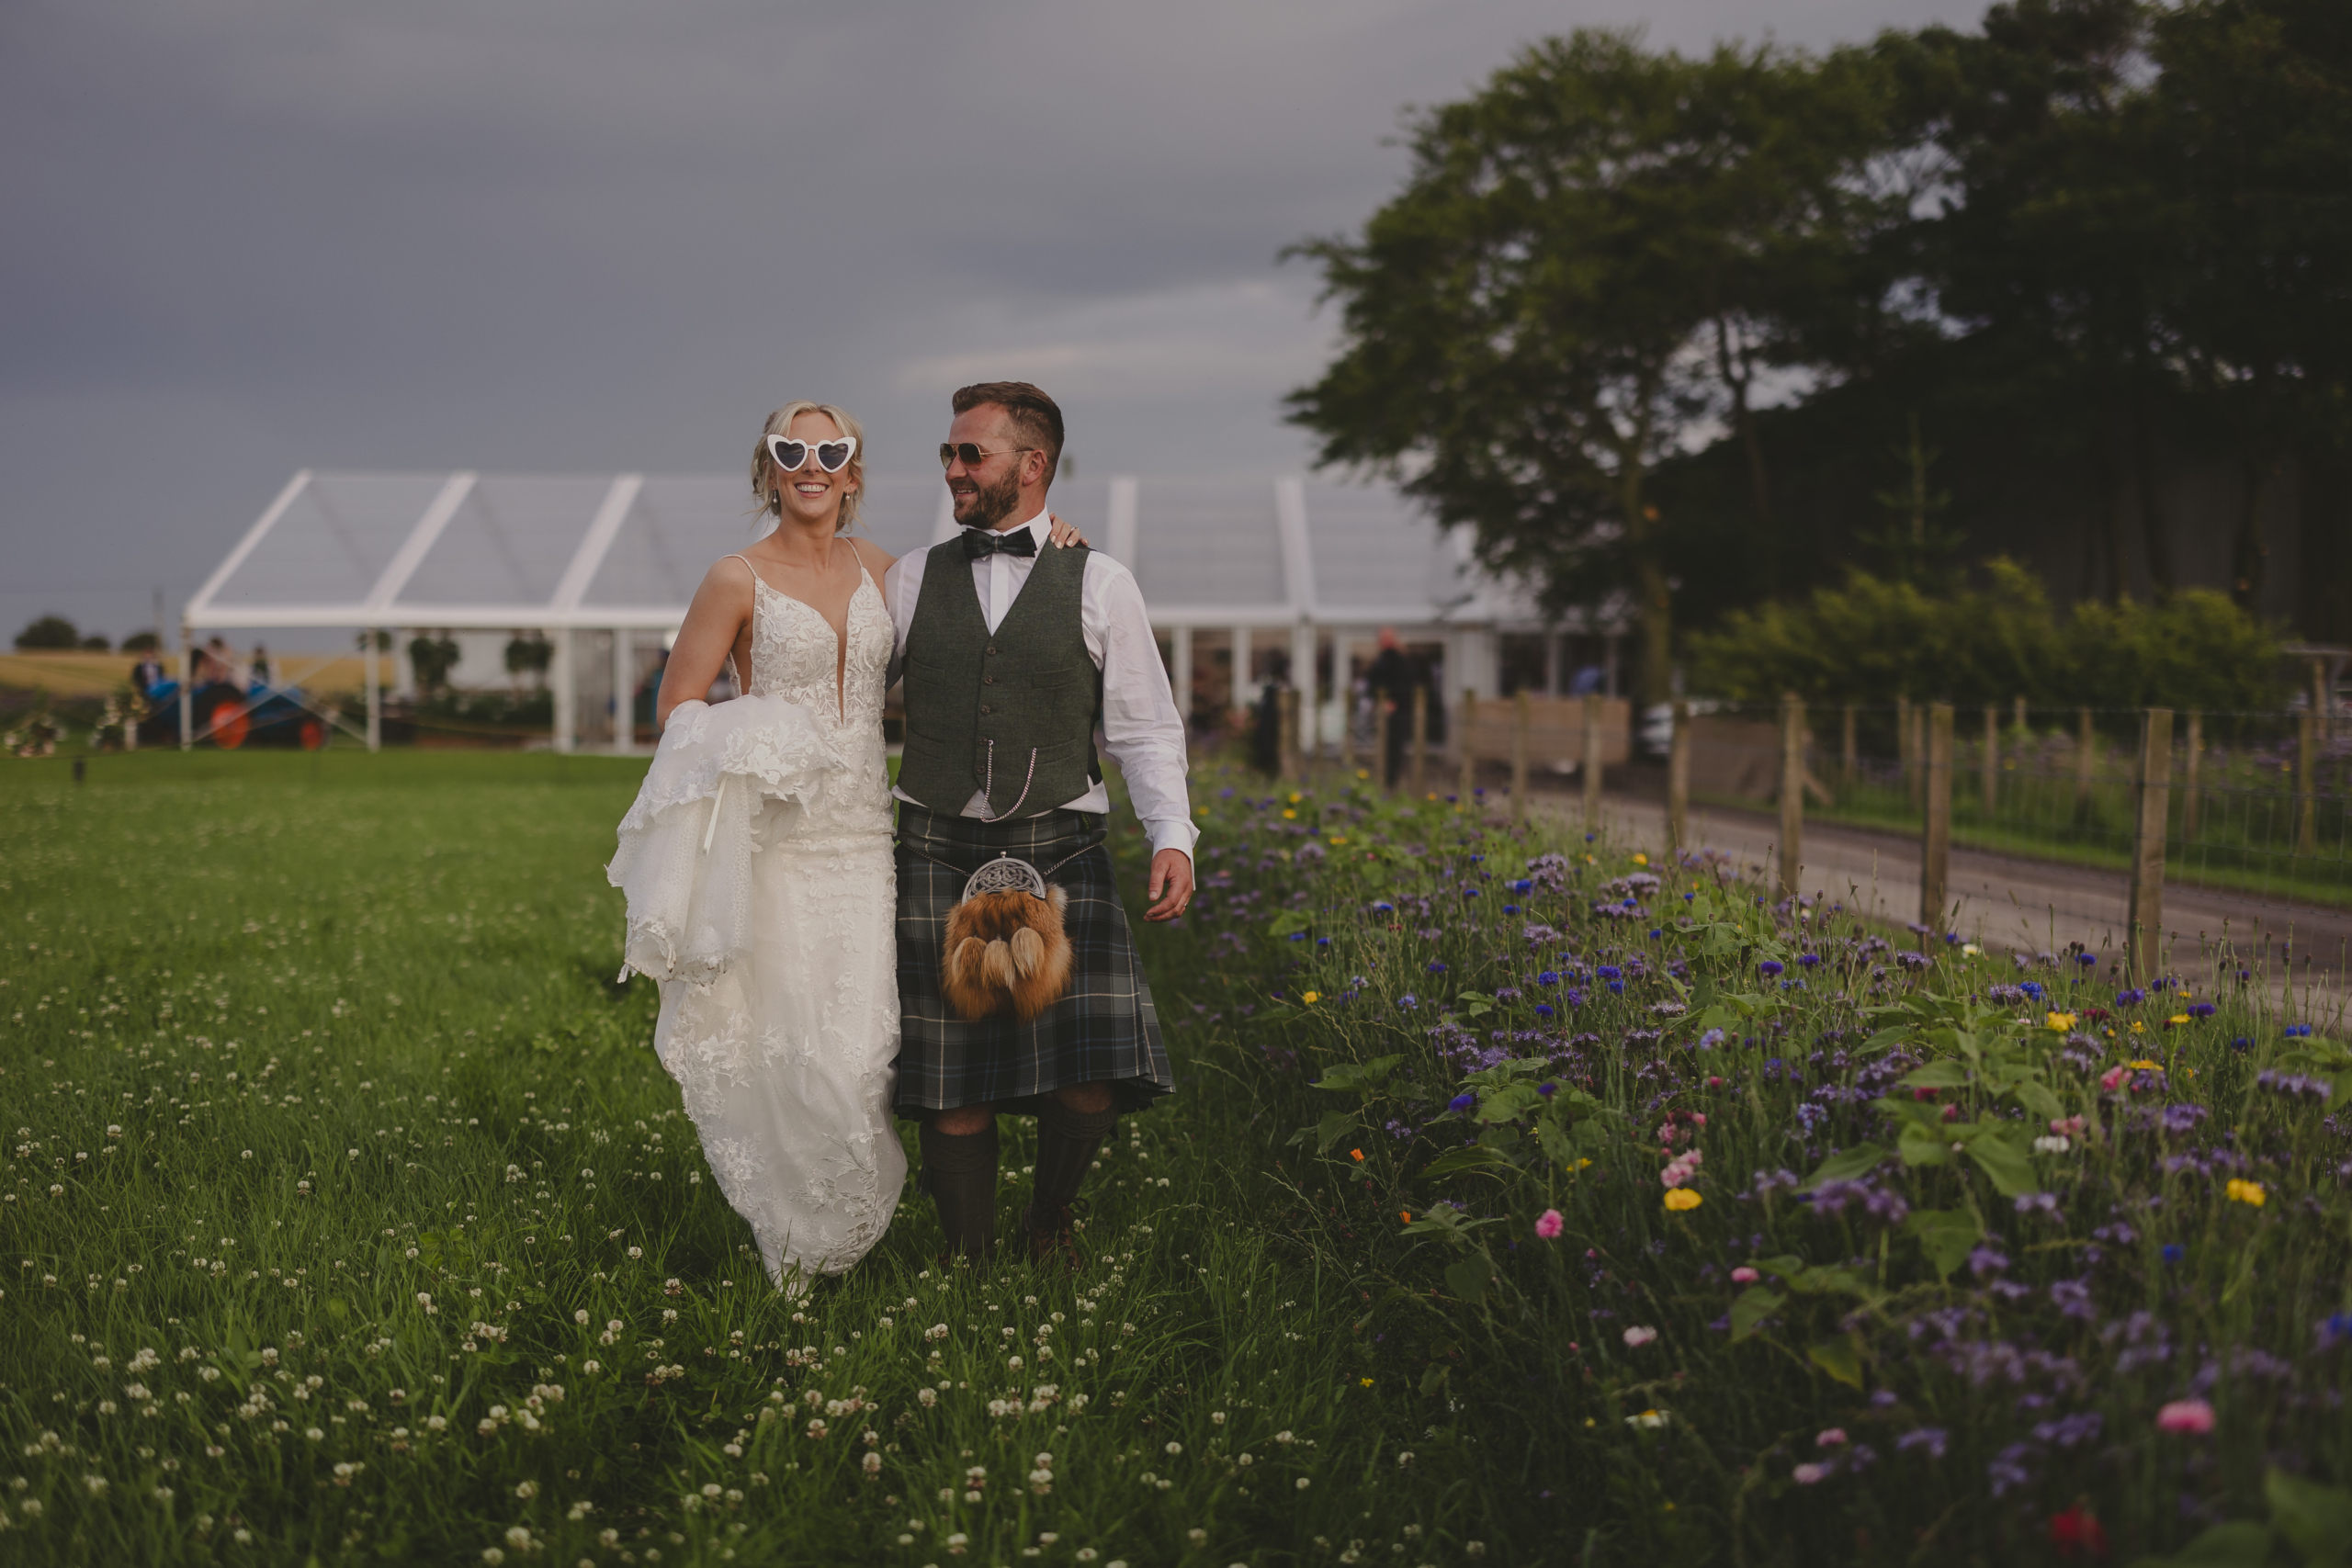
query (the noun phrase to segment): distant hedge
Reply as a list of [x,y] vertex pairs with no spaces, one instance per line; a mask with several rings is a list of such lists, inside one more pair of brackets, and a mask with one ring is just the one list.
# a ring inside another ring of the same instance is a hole
[[1805,601],[1735,613],[1720,629],[1689,638],[1686,666],[1692,694],[1739,701],[1768,701],[1792,691],[1810,702],[1876,705],[1902,697],[1962,705],[2005,704],[2020,694],[2035,705],[2129,708],[2153,705],[2212,712],[2276,710],[2289,692],[2279,629],[2248,615],[2220,592],[2189,589],[2157,602],[2084,603],[2062,617],[2032,574],[2011,560],[1990,562],[1987,586],[1936,594],[1857,570],[1839,587],[1818,590]]

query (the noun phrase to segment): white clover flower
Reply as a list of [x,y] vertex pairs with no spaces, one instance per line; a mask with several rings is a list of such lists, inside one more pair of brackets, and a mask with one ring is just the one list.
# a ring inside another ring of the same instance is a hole
[[514,1493],[519,1499],[527,1500],[534,1498],[537,1495],[538,1489],[537,1483],[531,1480],[525,1480],[517,1484]]

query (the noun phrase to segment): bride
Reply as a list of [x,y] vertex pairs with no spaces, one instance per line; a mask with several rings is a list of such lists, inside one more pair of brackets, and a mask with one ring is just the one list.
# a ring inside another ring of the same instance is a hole
[[[769,416],[751,465],[752,495],[772,531],[711,568],[695,595],[666,666],[656,709],[663,735],[607,872],[628,905],[624,971],[652,975],[662,993],[654,1047],[678,1083],[722,1191],[750,1224],[771,1279],[797,1295],[813,1276],[845,1271],[876,1243],[893,1214],[908,1167],[890,1113],[899,1034],[891,807],[881,718],[895,634],[880,585],[893,558],[869,541],[842,536],[856,517],[865,472],[861,425],[839,407],[795,400]],[[742,696],[713,705],[702,698],[731,661]],[[1078,537],[1057,522],[1056,543]]]

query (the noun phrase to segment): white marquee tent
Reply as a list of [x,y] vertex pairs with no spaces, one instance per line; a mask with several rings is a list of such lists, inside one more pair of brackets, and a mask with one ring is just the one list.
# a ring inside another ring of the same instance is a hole
[[[205,630],[301,628],[542,631],[552,640],[555,746],[629,750],[639,739],[626,705],[683,617],[693,591],[709,564],[755,536],[745,480],[741,476],[305,472],[295,476],[187,604],[182,642]],[[1306,711],[1335,726],[1337,706],[1317,703],[1316,683],[1362,665],[1382,625],[1442,653],[1448,692],[1503,690],[1503,639],[1519,637],[1522,685],[1559,691],[1562,636],[1605,637],[1611,669],[1623,615],[1546,624],[1525,592],[1474,568],[1464,539],[1443,537],[1412,504],[1389,490],[1295,477],[1258,479],[1114,478],[1057,484],[1055,509],[1136,572],[1163,644],[1180,706],[1193,712],[1230,700],[1275,649],[1285,650]],[[954,534],[939,479],[872,476],[860,526],[894,554]],[[367,655],[370,744],[379,733],[378,659]]]

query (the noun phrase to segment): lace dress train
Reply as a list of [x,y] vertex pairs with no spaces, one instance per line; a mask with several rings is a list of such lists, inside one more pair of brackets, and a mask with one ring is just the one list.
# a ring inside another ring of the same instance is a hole
[[628,896],[626,965],[661,982],[656,1055],[676,1080],[725,1196],[751,1224],[772,1280],[797,1292],[809,1276],[846,1270],[877,1242],[893,1213],[907,1169],[890,1111],[900,1025],[895,967],[895,881],[881,707],[893,633],[879,589],[866,573],[848,607],[846,651],[815,609],[757,581],[748,696],[715,707],[684,703],[672,716],[639,797],[623,821],[609,879]]

